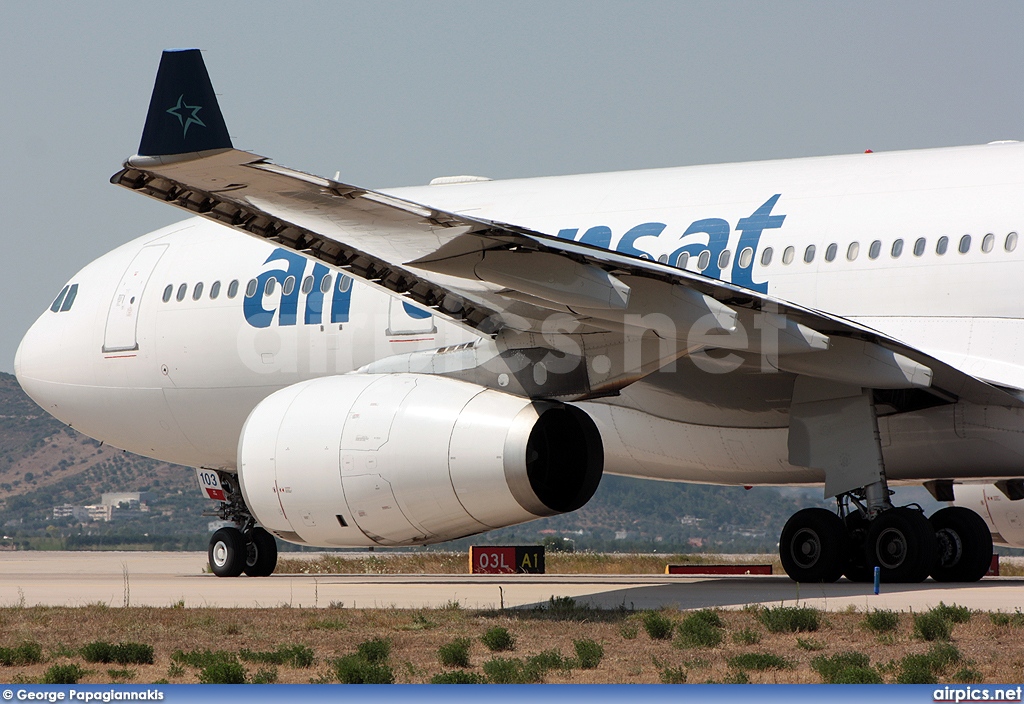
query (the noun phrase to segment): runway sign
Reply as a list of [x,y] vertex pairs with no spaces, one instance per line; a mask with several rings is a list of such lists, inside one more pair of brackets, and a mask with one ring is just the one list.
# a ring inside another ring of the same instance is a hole
[[518,573],[545,574],[544,546],[511,546],[493,547],[471,546],[469,553],[469,562],[470,572],[474,574],[497,574]]

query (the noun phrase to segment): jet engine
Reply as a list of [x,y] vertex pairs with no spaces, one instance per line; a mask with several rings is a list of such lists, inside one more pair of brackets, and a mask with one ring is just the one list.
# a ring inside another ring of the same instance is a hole
[[[981,515],[991,531],[993,543],[1011,547],[1024,547],[1024,499],[1020,498],[1012,500],[994,484],[983,485],[973,484],[955,485],[955,505],[970,509]],[[1018,493],[1010,490],[1010,496]]]
[[259,523],[285,541],[322,546],[392,546],[436,543],[578,509],[594,495],[603,472],[603,444],[593,420],[579,408],[555,402],[533,401],[457,380],[420,374],[349,375],[319,378],[287,387],[266,398],[252,411],[243,428],[238,447],[238,479],[246,504]]

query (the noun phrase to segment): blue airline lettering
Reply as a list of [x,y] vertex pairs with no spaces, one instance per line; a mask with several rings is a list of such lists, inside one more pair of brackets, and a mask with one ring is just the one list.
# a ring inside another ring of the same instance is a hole
[[[276,314],[280,326],[297,325],[299,299],[304,273],[309,260],[295,252],[284,248],[276,248],[263,263],[283,262],[285,267],[270,269],[262,272],[256,277],[257,285],[253,295],[246,295],[243,302],[243,314],[248,324],[258,328],[265,328],[271,325]],[[306,303],[303,319],[303,324],[321,324],[323,319],[323,309],[324,293],[322,289],[323,280],[329,273],[329,268],[314,261],[312,270],[313,286],[306,296]],[[336,283],[332,286],[331,323],[348,323],[351,301],[351,279],[339,273]],[[264,293],[267,282],[273,278],[282,289],[278,308],[265,308],[264,303]],[[284,283],[289,277],[293,277],[294,284],[288,293],[284,294]]]

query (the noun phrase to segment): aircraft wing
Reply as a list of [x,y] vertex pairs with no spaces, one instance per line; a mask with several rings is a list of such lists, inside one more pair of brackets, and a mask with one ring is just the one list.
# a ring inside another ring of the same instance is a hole
[[[487,335],[507,329],[537,334],[553,314],[571,317],[582,334],[629,330],[643,317],[658,314],[678,327],[656,335],[674,338],[686,351],[719,349],[770,355],[772,366],[782,371],[823,377],[868,387],[925,391],[947,401],[961,398],[982,404],[1024,406],[1016,395],[981,381],[914,348],[854,322],[695,273],[512,225],[458,214],[279,166],[258,155],[233,148],[198,49],[164,52],[139,151],[110,179],[113,183],[172,204],[276,244],[302,252]],[[766,319],[777,333],[771,350],[737,333],[737,327],[763,326]],[[688,331],[699,314],[711,315],[717,327],[695,344]]]

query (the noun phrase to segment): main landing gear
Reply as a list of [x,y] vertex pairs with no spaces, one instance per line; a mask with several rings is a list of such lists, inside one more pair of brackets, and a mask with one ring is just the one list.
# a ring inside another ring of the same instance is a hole
[[262,577],[271,575],[276,567],[278,554],[276,540],[268,531],[258,526],[246,507],[234,476],[225,472],[220,472],[220,479],[226,498],[215,515],[222,519],[234,522],[236,526],[229,526],[218,529],[211,538],[208,549],[209,566],[213,574],[219,577],[236,577],[243,573],[252,577]]
[[992,544],[991,535],[984,521],[977,513],[963,507],[950,507],[939,510],[928,519],[919,506],[892,507],[887,496],[879,503],[868,499],[874,487],[837,496],[838,514],[819,508],[804,509],[793,515],[783,529],[780,540],[780,555],[784,570],[797,582],[834,582],[844,575],[853,582],[872,581],[875,566],[879,568],[881,581],[892,583],[919,583],[929,576],[940,582],[975,582],[986,573],[991,562]]

